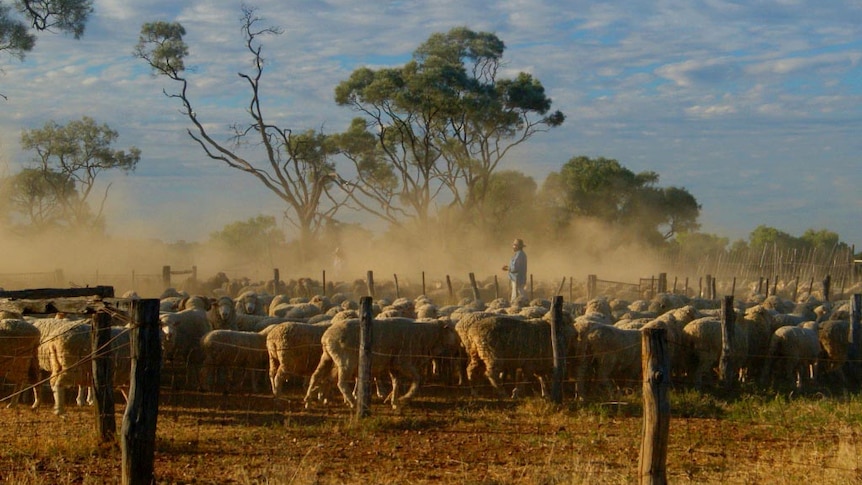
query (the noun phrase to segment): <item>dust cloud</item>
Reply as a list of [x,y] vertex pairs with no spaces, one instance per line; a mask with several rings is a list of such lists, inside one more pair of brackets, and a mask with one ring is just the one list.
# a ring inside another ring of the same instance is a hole
[[[512,256],[511,241],[515,238],[524,238],[528,260],[528,270],[535,284],[556,288],[565,277],[581,283],[592,273],[606,280],[637,283],[639,279],[657,275],[660,270],[649,250],[634,244],[621,244],[622,236],[603,224],[585,221],[573,224],[566,234],[552,236],[528,229],[515,233],[489,235],[463,228],[414,231],[406,229],[374,233],[356,225],[349,225],[334,234],[325,235],[311,247],[302,248],[296,240],[257,251],[228,251],[204,242],[164,242],[157,239],[127,235],[98,235],[61,233],[25,237],[6,234],[0,238],[0,249],[5,256],[0,263],[0,286],[6,290],[49,287],[74,287],[113,285],[117,295],[133,290],[143,297],[158,297],[163,289],[162,272],[165,265],[175,272],[170,285],[179,288],[194,268],[199,282],[222,272],[232,279],[247,279],[250,283],[264,282],[273,278],[276,268],[282,281],[306,278],[331,282],[365,280],[370,270],[376,282],[393,281],[396,277],[402,288],[420,289],[424,277],[428,288],[439,288],[448,275],[453,280],[468,281],[471,272],[480,284],[489,285],[496,277],[499,285],[505,289],[507,278],[502,268]],[[343,258],[340,264],[335,261],[335,248],[339,248]]]

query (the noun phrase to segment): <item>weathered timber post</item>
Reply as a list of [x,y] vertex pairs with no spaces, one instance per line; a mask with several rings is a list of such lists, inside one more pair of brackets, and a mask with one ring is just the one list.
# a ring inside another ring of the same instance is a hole
[[862,330],[860,320],[860,315],[862,312],[862,294],[852,294],[851,303],[850,321],[848,338],[847,369],[851,383],[857,391],[862,379],[862,341]]
[[374,284],[373,275],[373,271],[369,270],[367,272],[366,282],[367,286],[368,294],[372,299],[375,297]]
[[423,270],[421,274],[422,284],[422,295],[427,295],[426,288],[426,284],[425,273]]
[[678,277],[676,275],[674,278],[672,293],[675,294],[676,294],[677,290]]
[[530,277],[530,293],[529,293],[531,302],[534,298],[534,286],[533,275],[531,272]]
[[733,306],[733,296],[725,296],[721,304],[722,340],[722,350],[719,362],[719,379],[727,389],[732,386],[734,378],[734,364],[732,356],[735,327],[735,314]]
[[684,291],[684,295],[686,296],[690,296],[688,295],[689,291],[689,279],[687,276],[685,279]]
[[356,419],[361,419],[370,415],[371,388],[372,378],[371,371],[372,367],[372,332],[373,326],[372,303],[372,298],[367,296],[360,299],[360,334],[358,371],[357,380],[357,392]]
[[734,276],[732,280],[731,296],[735,296],[736,286],[736,280],[738,279]]
[[475,302],[481,302],[481,297],[476,281],[475,274],[471,271],[469,274],[469,279],[471,286]]
[[447,273],[446,278],[446,282],[448,290],[449,298],[449,303],[451,304],[455,304],[454,293],[450,276]]
[[759,278],[757,290],[757,294],[762,294],[763,292],[763,278],[761,275]]
[[798,294],[799,278],[798,274],[795,278],[794,288],[792,294],[792,301],[795,302],[797,301]]
[[551,401],[557,404],[562,404],[562,396],[563,382],[565,378],[566,364],[566,348],[567,342],[565,336],[565,325],[562,314],[563,297],[558,295],[553,298],[551,309],[551,340],[553,356],[553,369],[552,382],[550,396]]
[[112,443],[116,437],[115,405],[113,384],[114,380],[113,371],[114,358],[112,349],[111,316],[107,312],[98,311],[92,315],[92,331],[91,348],[94,349],[92,362],[94,386],[96,419],[96,429],[100,443]]
[[497,275],[494,275],[495,295],[495,299],[499,299],[500,297],[499,290],[499,286],[498,279]]
[[710,299],[713,300],[717,299],[717,279],[713,277],[712,279],[711,286],[711,295],[712,295]]
[[161,359],[161,349],[158,299],[143,299],[131,301],[133,324],[130,335],[131,351],[131,382],[122,427],[122,484],[127,485],[148,484],[155,483],[154,468],[155,441],[158,412]]
[[[327,281],[326,280],[326,272],[327,271],[323,270],[321,271],[322,275],[322,296],[326,296]],[[277,281],[279,280],[276,280],[276,287],[277,285]]]
[[775,295],[777,295],[778,288],[779,276],[777,275],[775,275],[773,286],[772,294]]
[[658,280],[658,290],[657,288],[658,293],[667,293],[668,286],[667,283],[667,273],[661,272],[663,273],[659,273]]
[[557,291],[554,296],[561,295],[562,295],[563,288],[565,284],[566,280],[566,277],[563,277]]
[[164,288],[168,288],[171,287],[171,268],[168,264],[162,267],[162,280]]
[[832,275],[826,275],[822,283],[823,287],[823,291],[824,301],[830,301],[831,276]]
[[594,273],[587,276],[587,300],[591,300],[597,297],[597,277]]
[[814,278],[812,277],[811,276],[809,283],[808,292],[808,294],[810,297],[813,291]]
[[666,328],[646,328],[642,332],[643,413],[644,417],[643,434],[639,460],[639,483],[652,485],[667,484],[667,452],[669,437],[670,409],[669,391],[670,385],[670,372],[669,355],[667,351]]
[[770,288],[769,286],[770,280],[771,279],[767,278],[765,280],[765,291],[764,295],[767,299],[769,297],[770,293],[769,294]]
[[397,274],[393,274],[396,295],[395,297],[396,299],[400,298],[400,289]]

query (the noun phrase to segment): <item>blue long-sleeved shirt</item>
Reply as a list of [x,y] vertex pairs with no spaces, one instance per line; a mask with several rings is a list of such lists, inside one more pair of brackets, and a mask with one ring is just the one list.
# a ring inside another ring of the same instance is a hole
[[523,250],[519,250],[513,253],[509,266],[508,275],[510,280],[515,282],[520,286],[524,286],[526,283],[527,267],[527,256]]

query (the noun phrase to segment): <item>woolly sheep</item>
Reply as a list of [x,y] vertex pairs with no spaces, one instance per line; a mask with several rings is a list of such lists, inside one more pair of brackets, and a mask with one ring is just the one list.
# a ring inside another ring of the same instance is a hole
[[203,355],[200,344],[201,338],[213,329],[207,317],[207,311],[195,308],[172,313],[164,313],[159,316],[163,338],[163,361],[177,365],[186,370],[186,385],[195,386],[200,370],[200,366],[203,361]]
[[761,385],[767,385],[774,383],[778,385],[790,384],[802,389],[816,376],[816,365],[820,352],[819,334],[813,329],[796,326],[782,326],[775,331],[771,337],[768,353],[761,376]]
[[200,380],[201,388],[206,391],[212,390],[220,374],[225,374],[226,390],[234,388],[237,384],[236,375],[242,376],[251,373],[252,391],[257,394],[259,377],[266,372],[268,359],[266,343],[268,328],[258,332],[246,332],[242,331],[218,329],[210,331],[202,337],[200,345],[204,357],[200,372]]
[[7,407],[14,406],[18,401],[20,392],[24,387],[33,385],[38,381],[39,373],[38,348],[40,341],[40,331],[32,324],[20,318],[5,318],[0,321],[0,368],[3,372],[0,376],[8,383],[13,385],[13,393]]
[[290,375],[308,378],[313,374],[320,360],[322,352],[321,337],[331,324],[308,324],[296,322],[285,322],[274,326],[267,336],[265,344],[268,357],[270,382],[273,395],[277,398],[282,395],[284,383]]
[[271,297],[268,301],[265,296],[261,295],[254,291],[245,291],[235,298],[235,309],[237,314],[262,315],[267,315],[269,304]]
[[574,328],[577,334],[577,345],[575,353],[576,371],[576,388],[578,396],[583,396],[587,394],[585,385],[587,377],[594,377],[596,384],[609,391],[613,385],[622,388],[626,380],[630,380],[640,375],[641,361],[641,331],[634,329],[623,329],[610,325],[601,324],[583,325],[576,324]]
[[[516,375],[519,370],[525,375],[535,377],[539,382],[543,397],[546,393],[545,379],[553,372],[553,356],[551,346],[550,324],[544,319],[526,319],[519,317],[486,313],[469,316],[458,321],[456,329],[469,359],[466,371],[468,383],[475,384],[482,374],[500,395],[504,395],[499,378],[501,374]],[[574,328],[570,325],[564,325],[564,344],[568,349],[574,341]],[[521,386],[516,386],[512,394],[518,396]]]
[[[379,378],[389,376],[392,383],[392,390],[388,398],[394,410],[400,403],[408,401],[418,392],[421,383],[422,369],[428,365],[433,357],[442,353],[447,349],[459,346],[459,339],[451,324],[436,322],[417,322],[411,319],[396,318],[385,320],[373,320],[372,325],[372,348],[377,358],[372,358],[372,376]],[[352,382],[357,373],[360,330],[360,319],[353,319],[332,324],[321,337],[322,352],[320,361],[311,378],[305,399],[306,405],[321,389],[321,380],[329,378],[335,368],[338,387],[346,403],[351,407],[355,407]],[[410,382],[410,387],[403,395],[399,395],[399,385],[402,378]]]

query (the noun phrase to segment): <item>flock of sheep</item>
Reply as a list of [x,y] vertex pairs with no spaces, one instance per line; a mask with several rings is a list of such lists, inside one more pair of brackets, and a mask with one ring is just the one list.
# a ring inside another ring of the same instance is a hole
[[[256,394],[268,375],[269,393],[284,398],[284,385],[290,378],[303,381],[306,407],[338,397],[349,406],[356,406],[354,385],[359,357],[359,304],[344,293],[298,297],[270,293],[263,284],[232,294],[222,290],[194,296],[170,288],[159,298],[164,364],[185,371],[181,384],[195,390],[234,392],[248,383]],[[535,384],[542,396],[554,371],[549,300],[511,302],[498,298],[486,303],[469,297],[454,305],[438,305],[425,295],[414,298],[379,299],[372,304],[372,374],[381,397],[395,408],[410,401],[427,381],[440,378],[447,386],[462,387],[474,394],[488,385],[500,396],[521,395],[526,384]],[[642,328],[665,328],[674,385],[707,386],[715,382],[722,349],[722,317],[718,301],[669,293],[628,301],[610,296],[563,304],[562,341],[566,356],[566,370],[574,396],[583,398],[627,388],[640,388]],[[731,362],[734,378],[767,386],[807,389],[858,382],[858,377],[847,364],[852,306],[849,301],[823,301],[810,294],[795,302],[783,297],[753,294],[734,302]],[[41,375],[51,386],[56,414],[63,413],[65,388],[78,388],[77,404],[88,403],[87,391],[92,384],[91,319],[75,315],[18,315],[7,312],[0,316],[0,380],[16,389],[4,399],[16,404],[21,389],[34,386],[34,407],[40,406]],[[129,320],[116,311],[110,348],[96,350],[113,356],[115,385],[122,390],[129,385]]]

